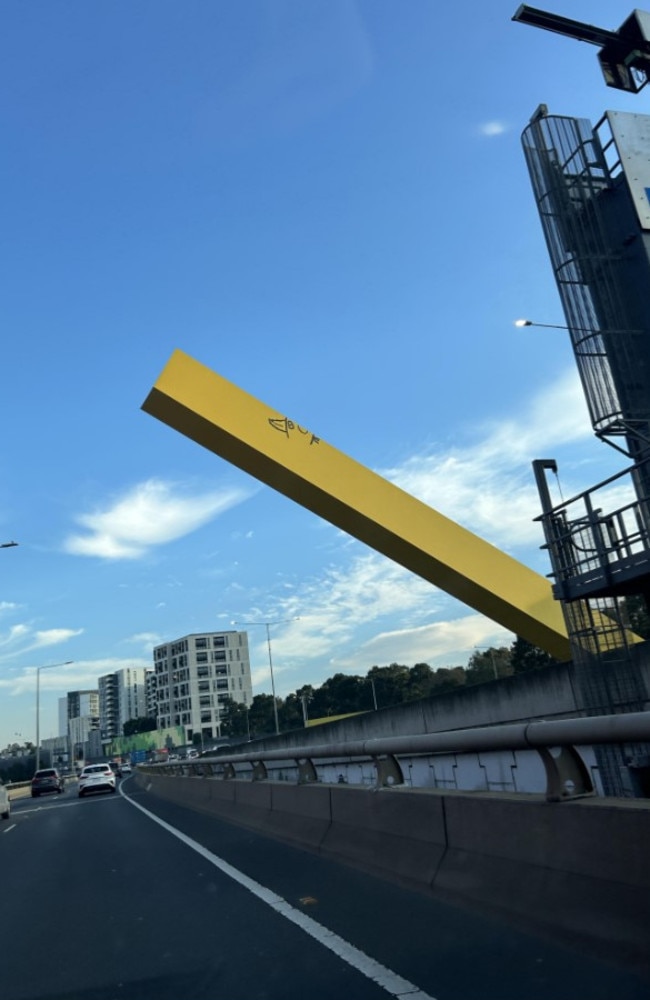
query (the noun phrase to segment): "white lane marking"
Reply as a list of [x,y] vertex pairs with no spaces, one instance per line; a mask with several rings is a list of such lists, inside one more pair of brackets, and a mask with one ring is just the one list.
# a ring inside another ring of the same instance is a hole
[[6,834],[15,828],[16,826],[16,824],[14,823],[2,831]]
[[295,908],[283,898],[246,875],[212,852],[141,805],[125,795],[120,788],[120,794],[133,806],[196,852],[213,865],[284,917],[292,922],[355,969],[370,979],[392,996],[412,1000],[436,1000],[416,986],[381,964],[336,934]]

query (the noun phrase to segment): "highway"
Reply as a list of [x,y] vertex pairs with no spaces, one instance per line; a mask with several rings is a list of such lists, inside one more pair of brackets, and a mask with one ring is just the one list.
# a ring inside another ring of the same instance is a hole
[[516,927],[425,896],[153,797],[125,778],[118,793],[78,799],[74,783],[64,795],[13,801],[11,819],[0,824],[0,995],[3,1000],[349,1000],[428,1000],[611,1000],[648,1000],[650,983],[639,974],[615,965],[615,955],[595,957],[570,946],[561,947]]

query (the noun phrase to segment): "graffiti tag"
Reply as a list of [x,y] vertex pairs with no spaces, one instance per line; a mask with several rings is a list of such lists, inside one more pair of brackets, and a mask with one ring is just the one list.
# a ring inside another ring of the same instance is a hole
[[268,418],[268,422],[275,430],[279,431],[289,437],[290,433],[295,431],[304,436],[310,436],[309,445],[318,444],[321,440],[309,431],[285,417],[286,418]]

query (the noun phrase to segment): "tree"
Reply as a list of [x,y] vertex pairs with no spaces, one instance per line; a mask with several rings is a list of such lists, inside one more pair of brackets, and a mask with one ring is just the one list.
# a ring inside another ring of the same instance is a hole
[[155,717],[140,717],[123,722],[123,736],[130,736],[145,732],[154,731],[157,727],[157,721]]
[[279,703],[278,710],[280,730],[284,731],[300,728],[304,725],[302,701],[298,693],[293,694],[289,694],[284,700]]
[[424,698],[430,695],[434,685],[434,673],[429,665],[425,663],[417,663],[410,669],[406,686],[406,696],[407,700],[416,700]]
[[430,694],[436,695],[445,693],[453,690],[466,684],[466,674],[465,669],[461,666],[446,668],[438,668],[433,675]]
[[[251,737],[268,735],[275,732],[275,720],[272,695],[265,694],[255,695],[252,701],[249,712],[249,724]],[[277,699],[278,709],[281,703],[281,699]]]
[[373,666],[368,672],[367,679],[374,682],[374,691],[378,708],[389,707],[401,703],[406,700],[410,670],[407,666],[393,663],[386,667]]
[[309,713],[311,718],[321,718],[352,713],[370,708],[370,700],[367,686],[362,678],[356,675],[338,673],[324,681],[320,687],[313,691],[310,704]]
[[507,647],[490,647],[485,650],[476,650],[469,659],[466,674],[466,683],[470,685],[482,683],[512,675],[511,654]]
[[539,669],[559,662],[544,650],[532,644],[527,640],[520,636],[518,636],[512,646],[510,662],[514,673],[517,674]]
[[[247,736],[249,731],[248,706],[229,697],[221,703],[220,717],[222,733],[227,736]],[[201,741],[201,733],[195,733],[194,738],[198,737],[199,744]]]
[[638,635],[645,640],[650,639],[650,616],[647,602],[644,596],[639,594],[625,597],[621,602],[624,606],[627,619],[632,630]]

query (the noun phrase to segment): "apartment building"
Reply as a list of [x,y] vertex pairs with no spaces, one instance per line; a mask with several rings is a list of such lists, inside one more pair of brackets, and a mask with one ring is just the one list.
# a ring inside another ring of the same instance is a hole
[[127,667],[98,678],[100,728],[102,740],[107,741],[122,734],[124,722],[147,715],[146,682],[146,670],[141,667]]
[[205,739],[217,738],[221,733],[221,718],[224,702],[229,698],[249,706],[252,701],[252,686],[247,632],[229,631],[191,634],[154,648],[153,652],[157,703],[157,728],[184,726],[188,743],[197,732]]
[[99,694],[97,690],[72,691],[67,693],[67,732],[70,750],[70,755],[75,761],[89,755],[88,744],[92,734],[98,731],[100,726],[99,713]]

